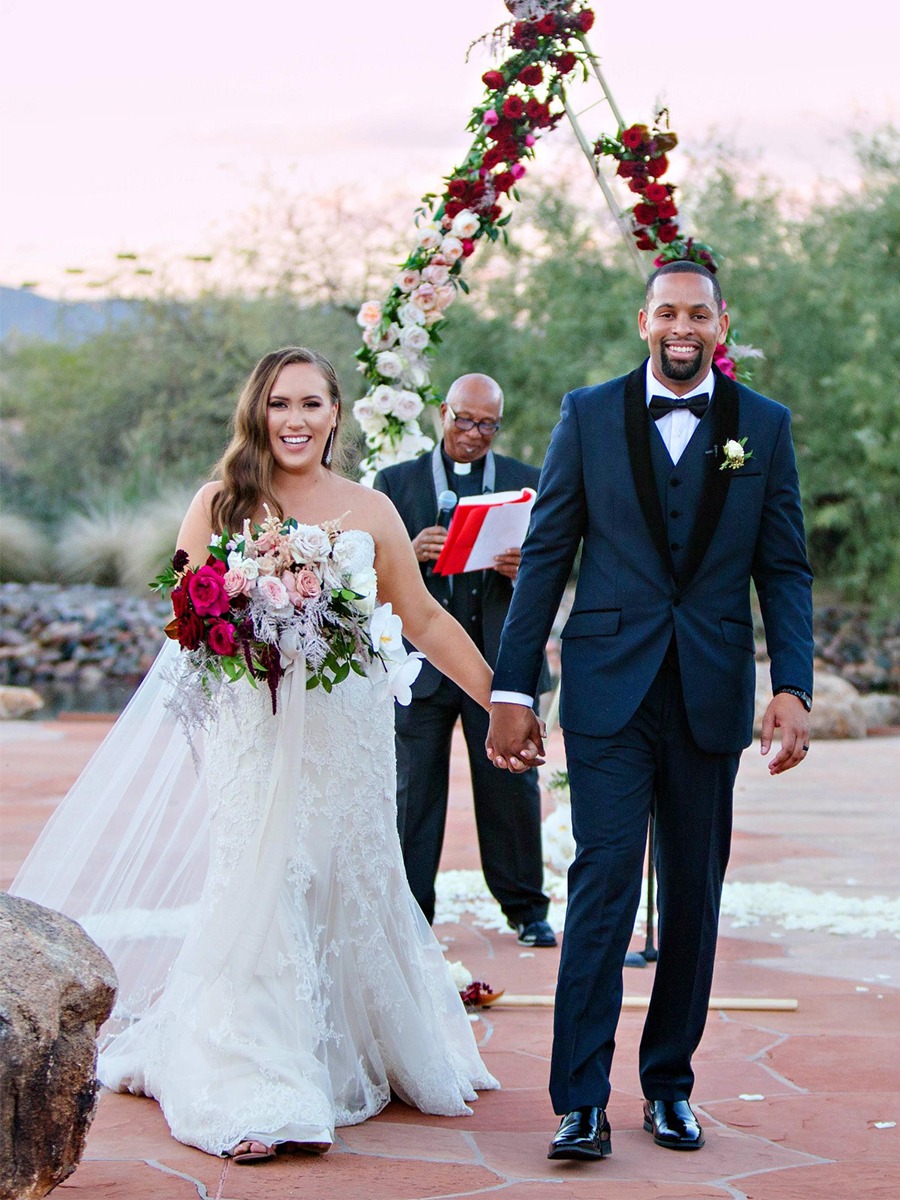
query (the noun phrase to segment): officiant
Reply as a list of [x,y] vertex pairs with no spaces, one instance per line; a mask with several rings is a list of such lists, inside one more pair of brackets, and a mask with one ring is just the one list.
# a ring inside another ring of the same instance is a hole
[[[547,920],[548,898],[543,894],[539,791],[536,769],[519,775],[496,771],[483,755],[488,715],[456,686],[426,661],[412,689],[413,699],[409,707],[396,709],[398,824],[409,885],[429,922],[434,920],[435,884],[444,836],[448,798],[451,740],[456,723],[460,720],[468,749],[475,817],[481,860],[487,885],[523,946],[554,947],[557,940]],[[453,506],[464,497],[537,486],[540,470],[513,458],[495,453],[491,447],[501,425],[505,397],[496,381],[484,374],[466,374],[453,381],[441,406],[442,439],[430,454],[382,469],[375,478],[374,487],[389,496],[407,527],[428,589],[460,622],[493,667],[520,560],[520,547],[508,547],[495,558],[493,568],[448,577],[435,575],[432,569],[444,543]],[[545,662],[540,691],[549,690],[550,681]]]

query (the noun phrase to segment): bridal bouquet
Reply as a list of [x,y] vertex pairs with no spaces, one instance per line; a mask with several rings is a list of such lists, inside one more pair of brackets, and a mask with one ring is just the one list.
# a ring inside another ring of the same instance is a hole
[[354,672],[365,676],[376,661],[384,668],[386,683],[400,703],[409,703],[410,687],[420,668],[420,654],[409,655],[402,643],[400,619],[387,604],[376,608],[376,577],[373,567],[356,565],[352,534],[341,534],[337,522],[311,526],[270,516],[256,526],[245,520],[241,534],[222,533],[211,540],[206,564],[192,568],[185,550],[177,550],[171,565],[149,585],[171,599],[175,615],[164,631],[187,652],[175,705],[179,719],[193,728],[205,726],[221,686],[244,679],[254,686],[264,680],[270,691],[273,714],[276,710],[279,679],[295,665],[307,671],[306,687],[330,690]]

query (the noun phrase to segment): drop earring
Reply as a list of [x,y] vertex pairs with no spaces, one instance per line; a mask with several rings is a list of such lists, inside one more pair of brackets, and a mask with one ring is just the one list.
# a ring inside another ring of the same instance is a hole
[[323,459],[323,464],[328,468],[331,464],[334,440],[335,438],[336,427],[333,426],[329,435]]

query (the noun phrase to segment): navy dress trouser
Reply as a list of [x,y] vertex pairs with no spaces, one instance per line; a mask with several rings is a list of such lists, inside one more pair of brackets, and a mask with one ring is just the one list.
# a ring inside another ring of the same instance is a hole
[[643,1094],[650,1100],[688,1099],[694,1082],[690,1059],[703,1033],[711,989],[722,884],[730,850],[733,787],[740,754],[709,755],[696,745],[687,722],[678,667],[666,660],[633,718],[617,734],[600,738],[564,732],[577,854],[568,875],[569,897],[556,998],[550,1092],[556,1114],[608,1102],[615,1033],[622,1001],[622,971],[638,908],[649,814],[655,812],[659,956],[640,1049],[640,1071]]

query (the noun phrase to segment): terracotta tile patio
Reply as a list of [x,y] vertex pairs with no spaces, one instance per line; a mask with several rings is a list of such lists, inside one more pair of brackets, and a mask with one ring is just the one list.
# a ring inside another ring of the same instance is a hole
[[[546,1094],[551,1017],[550,1008],[484,1009],[474,1026],[490,1069],[500,1078],[504,1090],[482,1095],[470,1119],[427,1117],[398,1103],[364,1125],[340,1131],[336,1147],[322,1159],[288,1155],[255,1168],[235,1166],[173,1142],[155,1102],[104,1093],[81,1166],[57,1191],[61,1198],[257,1200],[303,1196],[305,1200],[414,1200],[486,1195],[511,1200],[713,1200],[895,1200],[900,1190],[900,940],[885,932],[872,937],[786,929],[769,922],[737,929],[724,917],[714,989],[716,996],[796,998],[796,1012],[713,1011],[696,1062],[695,1100],[707,1130],[707,1147],[698,1154],[676,1154],[657,1148],[643,1131],[636,1061],[642,1013],[628,1009],[621,1017],[612,1102],[614,1156],[597,1165],[549,1163],[544,1152],[555,1122]],[[781,882],[847,897],[896,896],[900,888],[900,789],[900,737],[817,744],[804,768],[771,781],[756,750],[746,754],[739,779],[731,881]],[[0,883],[6,884],[46,818],[106,730],[104,722],[67,720],[55,722],[5,722],[0,729],[3,794]],[[437,929],[474,974],[511,993],[552,994],[558,952],[524,952],[512,935],[489,932],[466,920]],[[443,866],[469,869],[478,865],[473,824],[469,818],[464,754],[455,753],[452,814]],[[653,968],[626,971],[626,994],[648,994]],[[561,744],[554,738],[550,759],[562,765]]]

